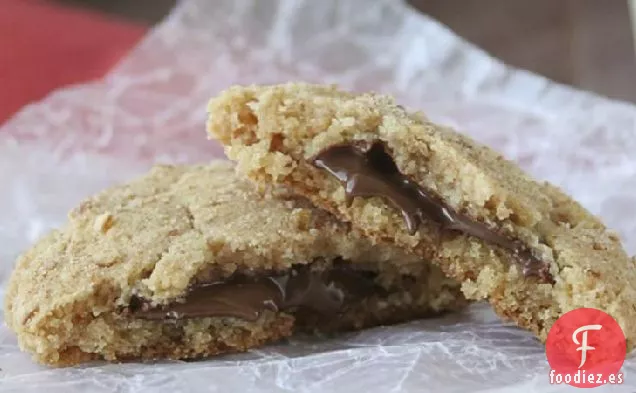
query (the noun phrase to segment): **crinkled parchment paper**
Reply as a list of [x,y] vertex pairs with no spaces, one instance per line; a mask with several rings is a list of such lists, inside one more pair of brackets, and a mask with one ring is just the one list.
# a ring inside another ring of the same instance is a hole
[[[538,76],[508,68],[455,36],[448,29],[395,0],[303,0],[186,0],[104,80],[62,90],[24,109],[0,129],[0,283],[5,283],[16,256],[46,231],[62,223],[68,210],[85,196],[111,184],[139,174],[155,162],[201,162],[222,154],[219,146],[205,140],[205,106],[208,98],[233,83],[267,83],[301,80],[338,83],[347,88],[394,93],[403,105],[424,110],[431,118],[453,126],[498,149],[539,178],[549,180],[565,188],[620,233],[632,254],[636,249],[636,107],[560,86]],[[244,354],[204,361],[113,365],[96,364],[68,369],[51,369],[33,364],[28,355],[19,352],[14,335],[4,326],[0,327],[0,392],[134,392],[241,391],[340,392],[439,391],[552,392],[571,388],[548,385],[548,369],[543,349],[528,333],[502,323],[481,303],[463,314],[360,332],[325,341],[304,337]],[[625,364],[625,385],[596,390],[636,391],[636,361],[628,359]]]

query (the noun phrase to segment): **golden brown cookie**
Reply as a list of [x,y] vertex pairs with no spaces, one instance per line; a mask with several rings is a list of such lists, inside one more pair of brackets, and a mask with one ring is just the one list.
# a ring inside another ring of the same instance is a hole
[[206,166],[158,166],[140,180],[112,188],[84,201],[70,213],[68,224],[45,237],[19,259],[10,281],[4,307],[7,324],[16,332],[22,349],[32,352],[36,361],[61,366],[101,358],[111,361],[132,359],[189,358],[244,350],[291,335],[296,330],[340,330],[401,321],[459,308],[466,303],[457,283],[444,278],[442,271],[392,246],[373,245],[328,214],[310,207],[307,202],[279,191],[276,198],[259,196],[248,183],[236,179],[230,162],[219,162]]
[[471,299],[488,299],[498,314],[533,332],[543,341],[556,319],[565,312],[581,307],[598,308],[611,314],[623,328],[630,348],[636,336],[636,263],[627,256],[617,236],[595,217],[555,186],[535,181],[514,164],[492,150],[451,129],[432,123],[421,114],[409,113],[387,96],[343,92],[334,87],[302,84],[287,84],[275,86],[233,87],[210,101],[208,131],[225,145],[227,155],[238,163],[238,170],[261,184],[282,184],[360,230],[374,240],[388,241],[438,264],[447,275],[462,282],[462,291]]

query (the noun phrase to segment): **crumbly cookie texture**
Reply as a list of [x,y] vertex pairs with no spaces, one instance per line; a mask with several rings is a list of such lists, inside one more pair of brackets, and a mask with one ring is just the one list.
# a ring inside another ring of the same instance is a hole
[[[144,177],[130,183],[112,188],[84,201],[69,214],[69,221],[63,228],[53,231],[21,256],[11,277],[5,301],[5,315],[8,326],[16,332],[21,348],[31,352],[37,361],[58,366],[70,365],[94,359],[114,361],[135,359],[190,358],[244,350],[291,335],[296,330],[348,329],[399,321],[460,308],[466,303],[457,283],[445,278],[441,270],[393,246],[375,245],[353,232],[326,212],[311,208],[307,202],[279,191],[276,198],[256,193],[250,184],[235,177],[233,165],[226,161],[203,166],[157,166]],[[339,317],[298,319],[293,312],[277,312],[266,310],[254,321],[228,317],[201,317],[166,321],[137,318],[130,310],[131,300],[140,297],[159,306],[183,299],[194,283],[219,282],[240,273],[257,275],[262,272],[284,271],[297,264],[321,263],[326,266],[344,260],[375,273],[375,282],[386,291],[349,305]]]
[[[592,307],[606,311],[615,318],[623,329],[631,349],[636,335],[636,263],[627,256],[617,236],[599,220],[555,186],[535,181],[514,164],[492,150],[451,129],[432,123],[422,114],[407,112],[390,97],[373,94],[353,94],[339,90],[335,87],[303,84],[286,84],[273,86],[232,87],[209,102],[208,134],[225,144],[227,156],[238,162],[237,169],[259,183],[282,184],[346,221],[375,241],[387,241],[437,263],[448,276],[462,282],[462,291],[470,299],[488,299],[498,314],[531,331],[544,341],[551,326],[560,315],[575,308]],[[451,209],[521,242],[547,266],[551,281],[525,276],[518,262],[508,250],[465,234],[447,230],[430,220],[425,220],[415,235],[409,234],[400,212],[381,197],[355,197],[350,207],[342,183],[327,171],[315,166],[316,158],[335,146],[367,144],[375,141],[383,144],[400,172],[439,198]]]

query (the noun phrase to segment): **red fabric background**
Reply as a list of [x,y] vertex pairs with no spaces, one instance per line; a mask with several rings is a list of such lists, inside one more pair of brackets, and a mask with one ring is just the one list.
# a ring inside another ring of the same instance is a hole
[[29,102],[41,99],[52,90],[65,85],[83,82],[101,77],[119,61],[140,39],[147,32],[147,27],[106,17],[100,14],[60,5],[49,1],[33,0],[0,0],[0,124]]

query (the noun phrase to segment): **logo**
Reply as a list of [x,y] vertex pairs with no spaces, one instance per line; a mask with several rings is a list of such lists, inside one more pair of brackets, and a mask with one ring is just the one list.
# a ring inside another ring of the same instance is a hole
[[579,328],[575,330],[572,336],[572,340],[576,345],[581,344],[577,338],[578,333],[582,332],[583,339],[581,346],[577,348],[577,351],[581,351],[581,362],[578,368],[580,369],[584,366],[586,359],[586,355],[588,350],[594,350],[595,348],[587,345],[588,343],[588,335],[587,330],[598,330],[602,329],[602,325],[587,325]]
[[546,343],[546,356],[551,368],[549,377],[551,383],[558,384],[565,383],[573,386],[586,388],[600,386],[606,384],[619,384],[623,382],[623,375],[620,371],[626,356],[626,341],[623,331],[615,320],[609,315],[601,310],[589,308],[581,308],[566,313],[557,320],[549,332]]

